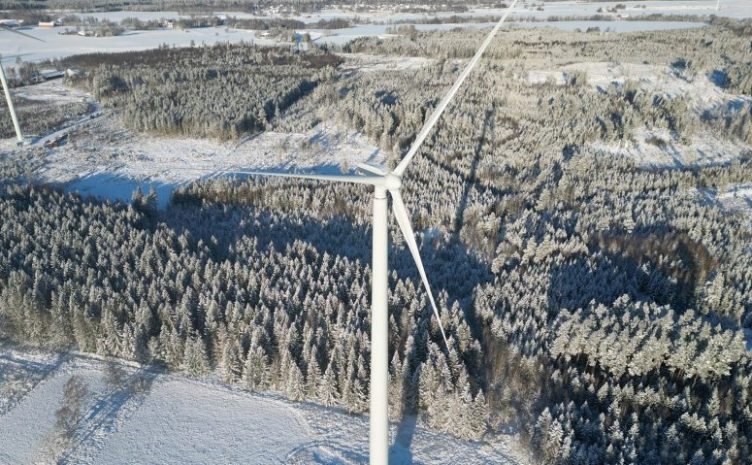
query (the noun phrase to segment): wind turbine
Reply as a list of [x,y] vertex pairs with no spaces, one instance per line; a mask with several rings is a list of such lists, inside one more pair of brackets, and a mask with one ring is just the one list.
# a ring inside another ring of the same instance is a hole
[[388,465],[389,437],[388,412],[388,272],[388,213],[387,192],[391,196],[394,215],[417,267],[445,343],[449,347],[440,316],[419,252],[409,214],[401,196],[402,178],[412,160],[454,96],[472,71],[518,1],[514,0],[510,6],[483,42],[473,57],[426,122],[407,153],[395,169],[391,172],[373,165],[359,164],[360,175],[322,175],[281,172],[259,172],[255,171],[233,172],[239,174],[362,184],[373,186],[373,225],[371,345],[370,416],[370,465]]
[[[13,102],[11,96],[10,90],[2,63],[2,55],[0,55],[0,81],[2,85],[8,107],[16,134],[18,144],[22,144],[24,140],[23,136]],[[22,36],[43,42],[44,41],[31,35],[21,32],[5,26],[0,26],[0,30],[4,30],[18,34]]]

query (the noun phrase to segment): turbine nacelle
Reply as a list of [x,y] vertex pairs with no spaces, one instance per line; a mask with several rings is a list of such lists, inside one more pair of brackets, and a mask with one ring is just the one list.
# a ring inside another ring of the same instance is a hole
[[401,188],[402,182],[401,177],[393,173],[387,173],[383,178],[383,185],[387,190],[392,191],[397,191]]
[[402,187],[402,175],[395,172],[387,172],[384,168],[366,163],[357,163],[356,166],[359,171],[365,174],[376,176],[373,183],[375,186],[382,187],[389,191],[398,190]]

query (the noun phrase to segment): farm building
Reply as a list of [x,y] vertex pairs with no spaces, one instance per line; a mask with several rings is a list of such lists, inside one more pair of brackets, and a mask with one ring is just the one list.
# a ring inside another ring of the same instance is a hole
[[39,71],[39,76],[45,80],[47,80],[59,78],[63,77],[64,73],[64,72],[59,70],[53,69],[43,69]]

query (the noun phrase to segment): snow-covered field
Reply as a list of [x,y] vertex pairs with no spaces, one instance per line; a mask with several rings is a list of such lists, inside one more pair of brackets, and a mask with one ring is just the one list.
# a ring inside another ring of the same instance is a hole
[[18,88],[13,91],[13,96],[20,97],[30,100],[45,101],[59,103],[81,102],[90,101],[90,96],[85,92],[72,88],[62,86],[60,80],[53,80],[34,85]]
[[[584,30],[590,27],[599,27],[602,31],[621,32],[648,31],[704,27],[705,23],[697,22],[653,21],[553,21],[521,22],[509,21],[503,25],[503,29],[524,28],[551,28],[569,31]],[[354,39],[362,37],[388,37],[389,24],[365,24],[342,29],[322,31],[312,31],[317,43],[326,43],[342,45]],[[470,22],[468,23],[425,24],[416,24],[415,28],[419,31],[445,31],[457,28],[472,29],[486,29],[494,26],[495,22],[486,22],[480,23]],[[578,16],[577,12],[570,14]]]
[[[339,465],[367,463],[368,437],[368,417],[354,416],[312,404],[291,403],[273,394],[254,394],[226,386],[211,380],[198,381],[180,376],[152,371],[129,364],[122,366],[125,375],[123,384],[115,385],[105,382],[106,362],[97,358],[73,354],[67,357],[25,353],[3,348],[0,352],[0,375],[4,375],[18,366],[28,365],[30,374],[43,365],[45,377],[36,381],[24,396],[13,398],[7,411],[0,412],[0,464],[56,463],[79,464],[199,464],[212,463],[262,465],[273,464],[316,464]],[[464,464],[468,465],[525,463],[516,450],[506,444],[515,442],[509,437],[502,437],[493,442],[466,442],[426,431],[408,421],[392,427],[394,445],[391,456],[395,464]],[[62,448],[53,441],[55,434],[55,412],[61,405],[63,384],[74,374],[81,376],[91,392],[83,403],[81,423],[72,441]],[[130,383],[136,379],[145,380],[135,390]],[[0,376],[0,389],[5,385]]]
[[86,365],[78,364],[75,360],[65,364],[65,369],[60,370],[41,382],[14,408],[0,418],[0,440],[4,443],[0,450],[0,461],[7,464],[45,463],[50,461],[54,453],[55,412],[59,406],[63,387],[68,378],[65,373],[74,371],[87,383],[91,396],[85,408],[88,412],[85,416],[87,420],[96,414],[102,400],[106,400],[107,392],[100,371]]
[[258,42],[262,44],[271,43],[271,41],[255,38],[253,31],[227,29],[223,27],[201,28],[184,30],[131,31],[117,37],[86,37],[75,35],[66,35],[58,34],[64,29],[60,28],[50,29],[33,27],[23,31],[45,41],[39,42],[6,32],[0,33],[0,48],[3,52],[2,63],[7,66],[13,66],[19,56],[23,61],[32,62],[61,58],[76,54],[118,52],[150,49],[166,44],[181,47],[187,47],[193,42],[198,45],[205,44],[210,45],[219,42]]
[[[269,131],[237,141],[226,141],[180,137],[163,137],[137,133],[125,127],[117,115],[108,110],[99,110],[95,105],[95,112],[70,123],[61,129],[37,139],[33,146],[17,148],[11,139],[0,142],[0,152],[33,150],[48,141],[61,140],[60,145],[46,149],[43,166],[36,174],[40,180],[60,184],[86,195],[104,196],[110,199],[129,201],[137,185],[147,192],[151,187],[156,190],[161,208],[167,205],[171,191],[177,187],[201,178],[226,177],[237,171],[280,169],[325,173],[337,173],[358,162],[383,163],[383,153],[364,136],[330,121],[323,122],[303,133],[285,133]],[[46,100],[52,103],[77,100],[92,101],[86,93],[64,87],[60,79],[24,88],[17,93],[39,100]],[[384,65],[382,61],[366,56],[360,56],[353,66],[363,63],[372,68]],[[420,66],[424,60],[418,60],[413,66]]]
[[0,416],[4,414],[32,389],[38,383],[56,368],[63,360],[62,356],[54,355],[33,356],[29,354],[21,354],[11,351],[4,351],[0,356]]
[[[218,27],[177,30],[130,31],[118,37],[83,37],[76,35],[59,35],[64,28],[49,29],[30,27],[25,31],[45,41],[40,42],[5,33],[0,34],[0,48],[3,52],[2,63],[12,65],[18,57],[25,61],[37,61],[60,58],[74,54],[139,50],[154,48],[160,45],[187,46],[191,44],[246,41],[266,45],[275,44],[274,40],[257,35],[254,31]],[[515,9],[505,27],[550,27],[567,30],[584,29],[596,27],[617,32],[658,30],[694,27],[703,27],[702,23],[659,21],[544,21],[549,17],[578,17],[594,15],[600,8],[609,9],[622,2],[627,8],[618,11],[621,16],[636,17],[649,14],[673,14],[706,16],[712,14],[737,18],[752,17],[752,3],[748,0],[721,0],[721,9],[716,11],[716,0],[689,1],[601,2],[588,3],[567,1],[546,4],[541,12],[532,5]],[[355,38],[367,36],[387,37],[387,27],[395,21],[414,21],[433,17],[462,16],[501,16],[506,10],[490,8],[472,8],[465,12],[458,13],[446,12],[431,14],[409,13],[395,13],[387,9],[354,13],[340,10],[325,10],[320,13],[288,17],[308,22],[314,22],[322,19],[345,18],[369,21],[374,24],[362,24],[342,29],[309,31],[317,42],[343,44]],[[126,17],[136,17],[143,20],[174,19],[182,16],[176,11],[152,12],[126,11],[82,14],[119,22]],[[462,23],[458,24],[416,24],[418,30],[443,30],[457,27],[470,28],[489,28],[493,23]],[[226,16],[255,17],[249,14],[238,12],[215,12]],[[537,22],[524,21],[533,17]]]
[[215,386],[192,382],[181,378],[165,376],[155,380],[146,399],[130,417],[109,437],[105,440],[95,454],[79,463],[103,464],[158,463],[172,464],[181,463],[242,463],[250,465],[263,465],[283,462],[294,448],[311,440],[305,420],[296,410],[281,402]]
[[354,162],[382,162],[381,152],[358,133],[344,130],[331,123],[323,123],[304,133],[266,132],[237,141],[225,141],[176,137],[161,137],[136,133],[124,127],[116,115],[106,112],[102,117],[87,121],[83,127],[78,127],[72,141],[50,150],[47,155],[45,167],[37,173],[41,179],[48,182],[62,183],[81,193],[128,201],[137,185],[146,190],[152,187],[158,192],[160,207],[166,206],[172,189],[197,179],[232,176],[232,172],[277,168],[322,173],[335,173]]

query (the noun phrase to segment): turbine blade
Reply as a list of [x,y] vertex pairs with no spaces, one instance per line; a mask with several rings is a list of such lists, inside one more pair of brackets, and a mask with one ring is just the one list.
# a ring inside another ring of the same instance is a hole
[[41,42],[45,42],[45,41],[32,35],[25,33],[19,31],[9,27],[0,24],[0,28],[9,32],[10,32],[24,36]]
[[513,0],[510,6],[492,30],[485,39],[474,56],[460,75],[454,84],[443,98],[421,130],[416,139],[410,148],[407,154],[393,172],[401,177],[414,156],[432,129],[438,121],[446,108],[473,69],[476,65],[511,12],[517,3],[517,0]]
[[422,281],[426,290],[440,329],[443,339],[448,350],[449,346],[436,303],[431,290],[419,252],[409,216],[405,205],[401,197],[401,192],[397,189],[389,191],[392,197],[394,214],[397,221],[418,269]]
[[374,185],[381,184],[383,178],[379,176],[364,176],[342,175],[328,175],[306,174],[301,174],[278,171],[230,171],[222,174],[231,175],[244,175],[268,177],[276,177],[300,179],[326,181],[350,183]]
[[365,163],[356,163],[355,166],[359,169],[365,172],[375,175],[380,176],[386,176],[386,171],[380,167]]

